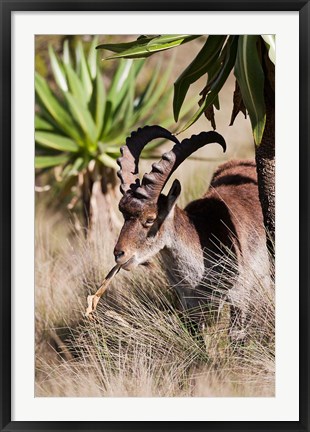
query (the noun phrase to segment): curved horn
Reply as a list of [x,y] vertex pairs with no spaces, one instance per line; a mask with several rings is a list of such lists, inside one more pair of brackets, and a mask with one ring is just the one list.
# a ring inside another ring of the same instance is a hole
[[150,173],[143,176],[142,182],[142,186],[137,188],[135,192],[138,196],[152,200],[157,200],[160,194],[171,175],[185,159],[200,148],[210,143],[217,143],[221,145],[225,153],[226,149],[226,143],[223,137],[216,132],[211,131],[209,132],[202,132],[198,135],[193,135],[188,139],[184,139],[181,143],[177,143],[168,153],[164,153],[159,163],[155,163],[152,165],[152,169]]
[[126,145],[120,148],[122,157],[118,158],[117,162],[120,167],[120,169],[117,174],[121,181],[121,185],[120,189],[123,194],[128,190],[138,188],[140,184],[138,174],[138,166],[140,154],[145,146],[154,139],[159,138],[165,138],[179,144],[179,142],[176,137],[172,135],[169,131],[159,126],[156,125],[152,126],[145,126],[132,133],[126,140]]

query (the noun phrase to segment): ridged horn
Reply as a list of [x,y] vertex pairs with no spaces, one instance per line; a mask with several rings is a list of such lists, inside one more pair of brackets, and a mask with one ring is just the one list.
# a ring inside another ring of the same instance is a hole
[[212,131],[208,132],[202,132],[198,135],[194,135],[189,138],[175,144],[171,151],[162,155],[162,159],[157,163],[152,165],[152,169],[149,174],[145,174],[142,180],[142,185],[136,189],[135,194],[139,197],[153,201],[157,201],[158,198],[165,185],[172,174],[185,159],[200,148],[207,144],[214,143],[220,144],[224,152],[226,151],[226,143],[223,137],[216,132]]
[[152,140],[158,138],[165,138],[179,144],[179,140],[167,130],[157,125],[152,126],[146,126],[135,131],[126,139],[126,145],[120,148],[122,156],[116,160],[120,168],[117,174],[121,181],[120,191],[124,194],[128,189],[135,190],[140,187],[139,176],[138,177],[139,172],[138,167],[140,155],[144,147]]

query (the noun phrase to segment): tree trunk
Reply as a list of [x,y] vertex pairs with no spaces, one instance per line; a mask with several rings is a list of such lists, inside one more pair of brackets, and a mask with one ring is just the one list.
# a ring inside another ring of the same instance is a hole
[[267,245],[272,255],[274,255],[275,233],[275,103],[274,70],[274,66],[269,59],[267,52],[265,52],[263,58],[263,64],[265,75],[265,86],[264,90],[266,109],[266,123],[262,141],[259,147],[256,147],[256,160],[258,180],[259,197],[262,208],[264,222],[267,233]]
[[114,203],[116,202],[117,188],[117,183],[115,171],[114,169],[102,166],[95,166],[93,170],[88,169],[84,175],[81,187],[82,187],[84,226],[87,235],[90,240],[95,240],[97,235],[100,233],[110,233],[113,235],[120,227],[120,221],[115,212],[114,207]]

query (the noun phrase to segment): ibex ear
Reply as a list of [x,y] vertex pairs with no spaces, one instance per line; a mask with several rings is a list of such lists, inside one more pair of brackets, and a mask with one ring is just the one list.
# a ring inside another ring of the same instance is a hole
[[181,185],[179,181],[180,180],[175,179],[173,183],[167,196],[167,214],[169,214],[176,202],[180,195],[181,191]]
[[160,208],[157,220],[156,231],[156,232],[151,229],[150,234],[151,235],[155,235],[155,234],[169,215],[169,214],[173,208],[181,192],[181,186],[180,182],[176,179],[175,179],[172,185],[168,194],[161,202]]

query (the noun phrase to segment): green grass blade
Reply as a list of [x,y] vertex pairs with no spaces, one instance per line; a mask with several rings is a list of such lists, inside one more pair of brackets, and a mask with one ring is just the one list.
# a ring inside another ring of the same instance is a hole
[[254,138],[256,145],[260,144],[262,139],[266,120],[266,111],[264,97],[264,73],[260,61],[257,46],[259,36],[248,35],[239,37],[237,57],[236,60],[235,73],[241,92],[243,101],[249,114]]
[[63,151],[75,152],[79,151],[79,146],[72,140],[63,136],[48,132],[35,131],[35,140],[41,145],[48,148]]
[[220,35],[214,36],[211,35],[195,58],[190,64],[182,73],[176,81],[174,87],[173,112],[174,110],[175,121],[178,121],[180,111],[186,95],[191,84],[197,81],[200,77],[209,72],[210,68],[214,65],[219,55],[227,36]]
[[58,60],[56,55],[51,45],[49,45],[48,48],[49,55],[52,69],[55,80],[59,87],[62,91],[67,92],[68,90],[68,86],[65,74],[63,68]]
[[61,154],[63,155],[49,156],[36,156],[35,159],[35,168],[39,169],[43,168],[47,168],[54,167],[59,165],[63,165],[65,163],[69,160],[70,156],[66,154]]

